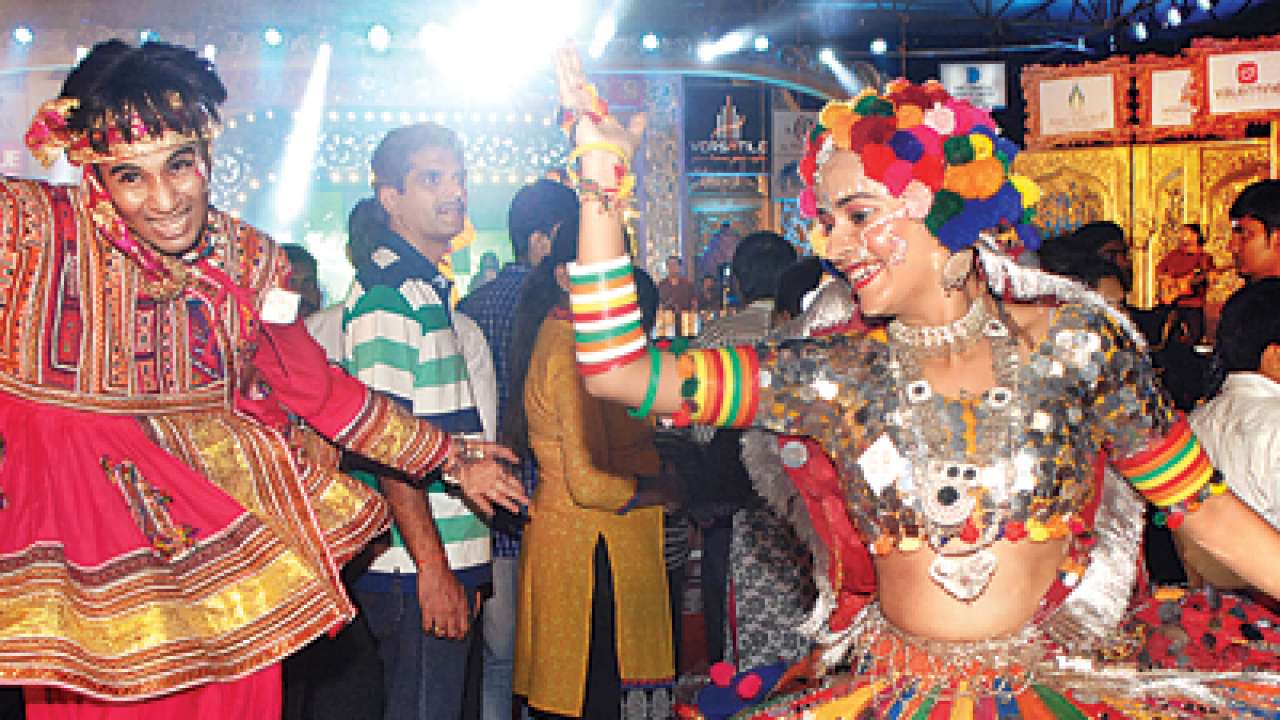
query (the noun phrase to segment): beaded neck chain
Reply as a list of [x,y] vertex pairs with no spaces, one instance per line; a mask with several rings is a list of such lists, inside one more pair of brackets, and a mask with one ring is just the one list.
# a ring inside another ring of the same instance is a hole
[[[1015,476],[1014,449],[1021,432],[1022,412],[1018,382],[1020,363],[1017,346],[1005,323],[989,315],[980,299],[961,321],[964,331],[948,330],[951,342],[941,346],[936,339],[945,334],[918,327],[915,338],[932,338],[925,343],[905,342],[890,332],[891,371],[900,396],[900,421],[908,445],[905,453],[911,467],[911,488],[902,490],[924,519],[923,534],[937,555],[929,571],[933,581],[962,602],[974,599],[985,590],[996,568],[996,558],[989,548],[1000,537],[1001,527],[1009,514]],[[975,408],[974,453],[967,453],[963,410],[933,391],[920,369],[920,357],[955,348],[958,340],[969,346],[983,337],[990,339],[995,385],[982,394]],[[968,330],[971,316],[982,320],[976,333]]]
[[917,326],[907,325],[895,319],[888,324],[887,331],[891,343],[919,354],[936,354],[960,350],[972,345],[984,336],[986,329],[991,318],[983,298],[979,294],[963,316],[949,323],[936,326]]

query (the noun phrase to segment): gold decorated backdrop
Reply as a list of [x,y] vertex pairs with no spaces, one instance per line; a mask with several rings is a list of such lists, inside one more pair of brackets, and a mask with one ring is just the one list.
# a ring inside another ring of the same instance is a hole
[[1268,177],[1272,150],[1265,140],[1240,140],[1093,148],[1076,148],[1021,152],[1015,162],[1016,171],[1034,179],[1044,191],[1034,220],[1046,236],[1068,233],[1086,222],[1109,219],[1123,227],[1130,242],[1134,281],[1132,300],[1138,307],[1150,307],[1154,302],[1154,268],[1163,255],[1178,244],[1178,229],[1185,223],[1199,223],[1205,231],[1208,247],[1222,271],[1212,280],[1208,301],[1219,305],[1241,283],[1230,266],[1228,208],[1240,190],[1252,181]]

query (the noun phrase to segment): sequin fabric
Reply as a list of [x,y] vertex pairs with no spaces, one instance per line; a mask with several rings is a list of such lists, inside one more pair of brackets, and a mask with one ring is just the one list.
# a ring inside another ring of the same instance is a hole
[[[1073,536],[1087,542],[1089,529],[1082,512],[1095,492],[1090,470],[1097,455],[1105,450],[1112,457],[1128,457],[1167,431],[1176,418],[1172,407],[1159,391],[1149,362],[1123,331],[1102,312],[1079,304],[1057,308],[1048,333],[1018,368],[1021,422],[1010,446],[1011,458],[985,457],[976,432],[989,408],[984,398],[929,397],[941,426],[928,429],[951,457],[964,456],[973,466],[1012,465],[1001,477],[1013,477],[1012,483],[977,480],[966,490],[974,500],[968,521],[981,529],[993,522],[1001,523],[999,537],[1013,541],[1025,538],[1038,541]],[[907,426],[903,396],[894,385],[889,348],[883,334],[843,334],[761,348],[759,422],[774,431],[812,436],[820,441],[840,467],[849,513],[872,552],[911,551],[925,546],[923,505],[938,498],[924,498],[914,484],[906,451],[915,441]]]

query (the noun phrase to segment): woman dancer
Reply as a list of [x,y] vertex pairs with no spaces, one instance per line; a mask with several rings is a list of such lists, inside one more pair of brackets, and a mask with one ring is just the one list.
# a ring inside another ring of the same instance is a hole
[[[648,346],[632,321],[629,269],[618,216],[630,185],[628,163],[644,126],[641,117],[622,128],[586,83],[575,53],[567,50],[558,60],[562,97],[575,138],[582,216],[578,263],[570,268],[579,368],[590,392],[683,422],[763,427],[817,438],[834,460],[839,479],[823,488],[801,488],[815,526],[828,545],[822,597],[813,617],[822,664],[851,663],[855,671],[806,696],[784,699],[758,712],[760,717],[855,717],[864,712],[887,717],[1033,717],[1231,715],[1272,705],[1276,676],[1257,677],[1136,668],[1218,663],[1200,650],[1233,648],[1232,669],[1274,665],[1273,640],[1251,623],[1258,608],[1229,599],[1201,607],[1201,596],[1127,611],[1136,584],[1143,495],[1160,507],[1163,521],[1274,596],[1280,589],[1275,563],[1280,537],[1220,484],[1194,436],[1158,388],[1138,335],[1102,298],[1071,281],[1018,267],[989,234],[1009,225],[1032,247],[1039,242],[1027,220],[1039,194],[1031,182],[1008,172],[1017,148],[999,136],[988,114],[949,96],[939,84],[896,84],[823,109],[802,170],[807,186],[801,205],[822,224],[826,256],[849,277],[863,314],[892,318],[884,334],[840,334],[763,346],[664,354]],[[873,554],[878,584],[875,601],[859,608],[839,583],[840,545],[865,543]],[[784,466],[803,467],[810,459],[799,442],[776,452]],[[1204,627],[1176,628],[1178,619],[1205,618]]]

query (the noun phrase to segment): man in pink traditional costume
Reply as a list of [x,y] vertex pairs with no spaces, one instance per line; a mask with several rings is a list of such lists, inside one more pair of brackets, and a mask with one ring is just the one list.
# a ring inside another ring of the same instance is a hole
[[514,458],[498,446],[455,441],[329,365],[290,308],[287,257],[266,235],[209,205],[210,146],[226,91],[210,64],[185,48],[155,42],[135,47],[114,39],[96,46],[68,76],[60,96],[41,107],[25,138],[34,154],[48,164],[62,154],[85,172],[75,189],[0,177],[0,623],[0,683],[25,686],[29,718],[280,717],[279,661],[314,638],[349,621],[355,612],[338,579],[338,568],[387,525],[387,511],[377,495],[336,470],[337,446],[381,463],[411,482],[436,469],[446,470],[481,509],[524,501],[523,493],[498,460]]

